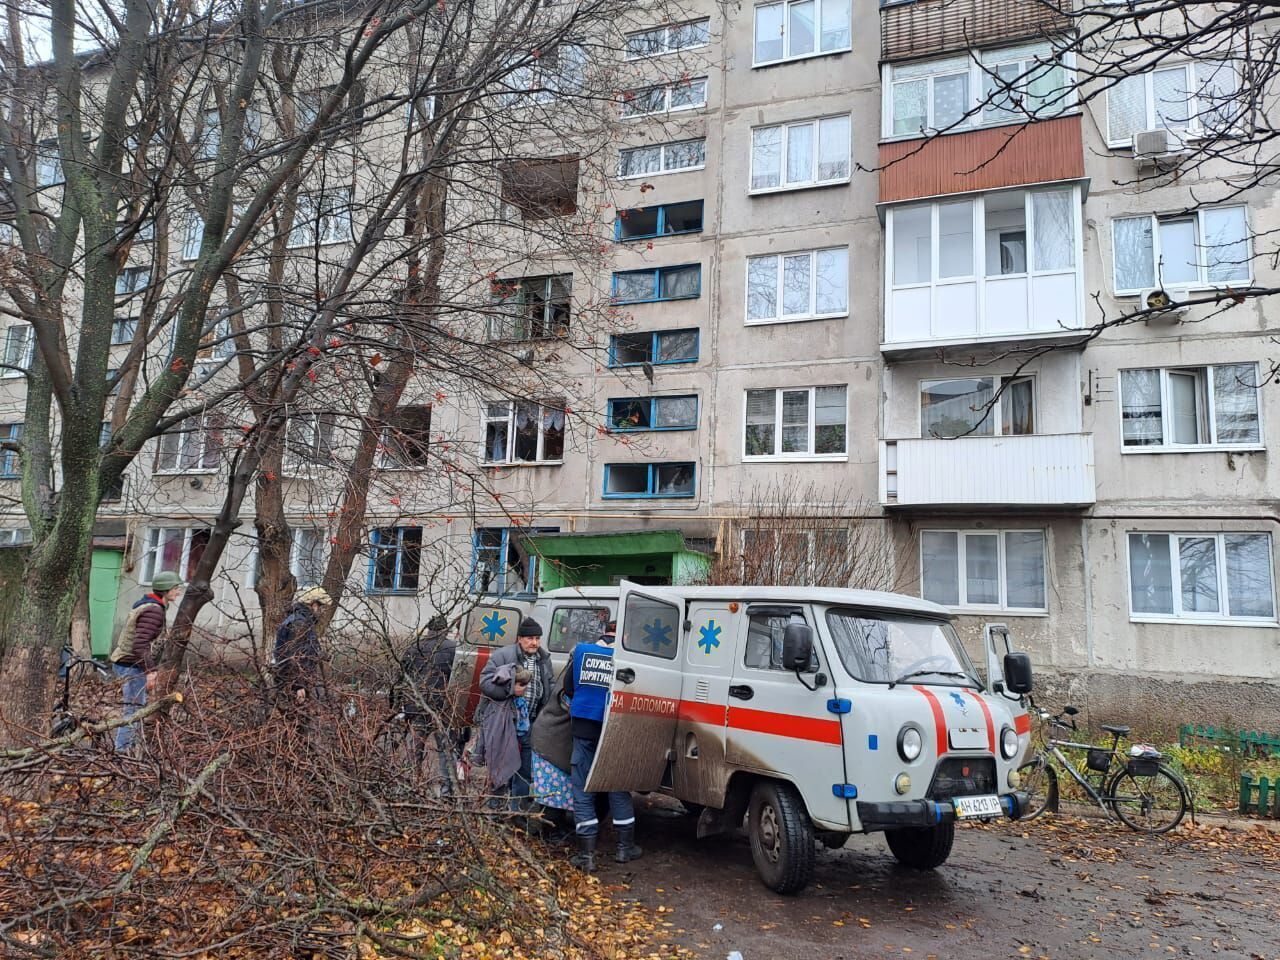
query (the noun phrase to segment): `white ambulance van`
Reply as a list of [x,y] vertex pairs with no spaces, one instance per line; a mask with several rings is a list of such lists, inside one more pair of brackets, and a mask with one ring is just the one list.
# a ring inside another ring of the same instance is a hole
[[956,821],[1021,817],[1027,804],[1016,770],[1030,743],[1030,721],[1021,697],[1032,688],[1029,657],[1009,650],[1007,631],[994,625],[986,630],[985,671],[976,670],[956,635],[948,609],[916,598],[887,593],[812,587],[649,587],[623,582],[618,591],[613,690],[596,759],[587,782],[588,790],[668,791],[699,814],[700,838],[746,825],[755,864],[766,885],[780,893],[797,892],[810,882],[815,866],[815,840],[836,848],[851,834],[884,831],[891,852],[906,866],[928,870],[943,863],[951,852]]

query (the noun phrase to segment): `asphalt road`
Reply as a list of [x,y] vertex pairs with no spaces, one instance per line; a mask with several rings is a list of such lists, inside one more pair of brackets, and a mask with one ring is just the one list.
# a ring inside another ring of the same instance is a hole
[[816,881],[794,898],[778,896],[758,882],[745,835],[696,840],[693,820],[663,798],[638,802],[639,838],[647,855],[627,866],[613,863],[610,836],[602,835],[600,881],[619,899],[635,899],[665,914],[673,940],[709,958],[726,958],[736,949],[745,960],[839,960],[893,956],[923,959],[1044,957],[1059,960],[1082,958],[1235,957],[1280,959],[1280,857],[1275,839],[1188,827],[1170,839],[1142,837],[1104,821],[1052,818],[1025,825],[966,826],[959,831],[950,861],[936,871],[920,873],[897,866],[880,836],[855,837],[840,851],[819,850]]

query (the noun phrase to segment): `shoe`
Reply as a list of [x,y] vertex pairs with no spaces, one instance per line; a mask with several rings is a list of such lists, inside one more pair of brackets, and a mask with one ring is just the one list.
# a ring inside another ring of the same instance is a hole
[[597,835],[577,834],[578,852],[570,858],[570,864],[586,873],[592,873],[596,871],[595,853],[597,842]]
[[626,863],[640,858],[643,852],[641,848],[635,844],[635,829],[634,825],[616,827],[617,837],[617,849],[615,859],[618,863]]

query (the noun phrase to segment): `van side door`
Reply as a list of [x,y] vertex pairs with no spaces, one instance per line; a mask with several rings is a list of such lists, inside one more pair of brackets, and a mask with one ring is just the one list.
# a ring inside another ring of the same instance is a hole
[[[730,765],[790,781],[798,788],[814,821],[829,829],[849,829],[848,801],[832,789],[843,787],[847,779],[840,717],[829,709],[828,703],[838,697],[831,671],[817,638],[818,632],[812,618],[800,604],[757,603],[748,605],[742,620],[732,678],[728,689],[727,760]],[[798,673],[782,667],[782,634],[793,617],[800,617],[814,632],[814,651],[808,667]],[[825,685],[817,685],[820,673],[825,679]]]
[[640,586],[623,580],[620,590],[616,641],[613,659],[614,679],[595,760],[585,786],[590,791],[625,790],[649,791],[661,787],[673,752],[681,695],[685,605],[681,594],[658,587]]
[[734,668],[736,639],[741,631],[740,622],[743,614],[739,603],[700,600],[689,602],[687,615],[690,626],[684,656],[684,670],[676,745],[676,756],[673,780],[674,792],[679,799],[714,808],[724,807],[730,769],[726,763],[726,725],[728,694]]

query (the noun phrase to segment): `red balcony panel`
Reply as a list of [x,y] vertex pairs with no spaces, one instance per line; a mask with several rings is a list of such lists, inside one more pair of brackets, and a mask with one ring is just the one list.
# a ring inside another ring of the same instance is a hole
[[1080,115],[1073,115],[1021,126],[1011,125],[940,136],[928,141],[912,140],[880,144],[879,202],[890,202],[1084,177],[1084,164]]

